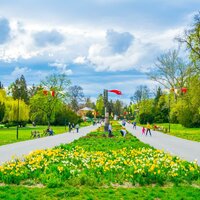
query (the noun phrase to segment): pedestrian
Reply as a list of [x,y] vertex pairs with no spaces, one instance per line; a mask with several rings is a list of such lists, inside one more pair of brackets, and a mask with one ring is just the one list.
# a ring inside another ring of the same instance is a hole
[[145,127],[143,125],[142,130],[142,135],[145,135]]
[[73,122],[71,128],[72,126],[72,132],[74,133],[75,126]]
[[151,127],[149,123],[147,123],[147,125],[146,136],[147,136],[148,131],[151,137],[151,130],[150,129]]
[[49,136],[53,136],[54,132],[52,131],[54,130],[49,127],[48,132],[49,132]]
[[71,132],[71,123],[69,122],[68,124],[69,132]]
[[120,131],[121,134],[124,138],[126,134],[126,131],[124,127],[122,127],[122,129]]
[[122,126],[125,126],[126,125],[126,121],[124,119],[122,122]]
[[109,131],[108,137],[112,137],[113,136],[112,131],[112,123],[110,123],[108,127],[108,133]]
[[133,124],[133,129],[136,129],[136,121],[134,121]]
[[75,129],[76,127],[77,134],[79,131],[79,124],[76,124]]

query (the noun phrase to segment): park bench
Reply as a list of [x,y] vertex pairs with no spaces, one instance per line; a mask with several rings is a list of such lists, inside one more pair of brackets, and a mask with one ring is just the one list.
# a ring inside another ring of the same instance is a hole
[[49,131],[45,130],[43,130],[43,136],[49,136]]
[[51,133],[51,132],[47,130],[43,130],[43,136],[48,136],[56,134],[54,133],[56,132]]
[[168,132],[168,128],[162,127],[164,126],[160,127],[156,125],[154,125],[153,128],[154,132],[155,130],[159,131],[162,131],[166,133]]
[[31,131],[31,136],[29,137],[34,138],[40,138],[41,136],[40,132],[38,131]]

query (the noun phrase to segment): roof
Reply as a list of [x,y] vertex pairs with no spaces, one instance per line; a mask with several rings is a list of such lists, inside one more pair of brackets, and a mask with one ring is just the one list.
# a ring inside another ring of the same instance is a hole
[[94,109],[87,107],[85,107],[79,110],[83,111],[94,111]]

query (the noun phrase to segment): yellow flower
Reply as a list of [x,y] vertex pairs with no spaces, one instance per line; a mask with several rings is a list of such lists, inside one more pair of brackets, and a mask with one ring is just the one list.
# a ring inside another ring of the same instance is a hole
[[57,168],[60,173],[65,169],[61,166],[58,166]]

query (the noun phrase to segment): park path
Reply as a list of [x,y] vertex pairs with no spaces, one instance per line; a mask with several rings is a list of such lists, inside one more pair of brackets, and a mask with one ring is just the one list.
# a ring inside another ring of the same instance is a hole
[[90,132],[97,129],[100,125],[96,125],[94,126],[90,126],[84,127],[79,129],[79,133],[76,133],[76,131],[72,132],[68,132],[61,134],[40,138],[35,139],[6,145],[0,146],[0,165],[4,162],[11,160],[14,157],[21,157],[24,155],[28,154],[32,151],[41,149],[45,149],[54,147],[60,145],[60,144],[69,143],[86,135]]
[[199,166],[200,164],[200,142],[197,142],[179,138],[174,136],[169,135],[156,131],[151,130],[152,135],[151,137],[148,132],[148,136],[142,135],[142,128],[137,126],[136,131],[134,128],[133,130],[133,125],[126,123],[126,127],[125,127],[132,135],[136,136],[139,140],[152,146],[157,149],[163,150],[166,152],[170,153],[170,154],[178,156],[183,159],[191,162],[197,159],[197,162]]

